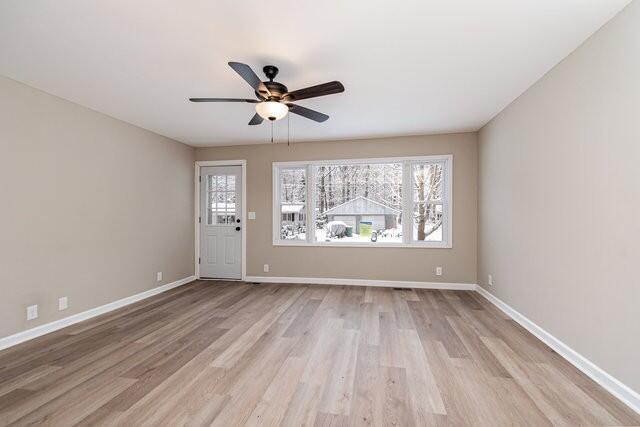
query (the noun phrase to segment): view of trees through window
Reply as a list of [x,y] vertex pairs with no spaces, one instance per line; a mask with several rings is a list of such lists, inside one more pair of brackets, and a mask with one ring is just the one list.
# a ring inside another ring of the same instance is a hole
[[[446,207],[444,188],[445,162],[401,162],[316,164],[291,167],[278,168],[280,240],[289,240],[344,243],[354,242],[369,243],[383,242],[394,243],[417,241],[442,242]],[[408,200],[403,200],[403,173],[410,170],[410,179],[405,180],[412,186],[407,192]],[[311,203],[313,217],[306,219],[307,203]],[[307,240],[307,227],[313,229],[313,235]],[[410,216],[408,224],[403,224],[403,215]],[[407,238],[403,239],[403,230],[409,230]],[[313,177],[313,182],[308,182],[308,174]],[[311,187],[307,201],[307,185]]]
[[316,240],[341,242],[358,241],[373,241],[401,242],[402,182],[402,163],[386,163],[380,164],[326,165],[315,167],[315,188],[314,186]]
[[413,213],[414,217],[413,226],[413,239],[420,241],[430,240],[433,241],[442,241],[443,205],[443,169],[441,164],[416,164],[412,166],[414,189],[414,193],[413,200],[414,204]]
[[281,232],[280,239],[291,240],[306,240],[306,223],[304,215],[306,211],[306,168],[284,168],[279,171],[280,186],[280,192]]

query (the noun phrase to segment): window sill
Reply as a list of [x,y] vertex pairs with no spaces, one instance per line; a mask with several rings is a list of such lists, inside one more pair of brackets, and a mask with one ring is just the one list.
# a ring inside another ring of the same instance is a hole
[[353,243],[355,242],[347,243],[319,242],[310,243],[302,241],[274,241],[273,246],[313,247],[352,248],[397,248],[420,249],[452,249],[452,245],[450,244],[439,242],[417,243],[406,244],[400,243]]

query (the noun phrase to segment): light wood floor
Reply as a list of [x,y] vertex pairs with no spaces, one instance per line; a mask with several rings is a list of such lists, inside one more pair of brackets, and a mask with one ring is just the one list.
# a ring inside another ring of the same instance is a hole
[[640,425],[640,418],[474,292],[416,290],[308,285],[256,285],[216,282],[195,282],[125,308],[0,352],[0,424],[99,425],[285,425],[469,425],[473,426],[528,425]]

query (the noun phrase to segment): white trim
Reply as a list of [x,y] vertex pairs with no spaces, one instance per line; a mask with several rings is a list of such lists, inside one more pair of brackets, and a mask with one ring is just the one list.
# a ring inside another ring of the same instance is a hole
[[548,346],[582,372],[589,377],[630,408],[640,415],[640,394],[618,380],[542,328],[501,300],[480,286],[477,286],[477,292]]
[[17,345],[21,343],[89,319],[120,308],[169,290],[178,287],[196,280],[196,276],[190,276],[174,282],[159,286],[149,290],[79,313],[45,324],[6,337],[0,338],[0,350]]
[[[200,279],[199,256],[200,258],[200,225],[199,221],[200,211],[200,168],[208,166],[241,166],[242,176],[242,243],[242,265],[241,280],[245,280],[246,274],[246,243],[248,227],[247,220],[247,176],[246,178],[247,160],[241,160],[198,161],[195,162],[194,173],[194,231],[195,235],[194,242],[195,249],[194,264],[195,277]],[[223,279],[226,280],[235,280],[233,279]]]
[[[272,246],[342,247],[356,247],[440,249],[451,249],[453,245],[453,154],[437,155],[378,158],[299,161],[272,162]],[[403,163],[402,181],[403,185],[403,200],[411,202],[404,202],[402,208],[403,218],[410,218],[413,214],[413,180],[411,170],[412,165],[418,163],[444,163],[446,172],[444,178],[445,197],[441,203],[447,215],[442,227],[443,240],[439,242],[431,241],[414,241],[412,235],[413,231],[411,222],[403,221],[402,242],[356,242],[342,243],[334,241],[330,242],[324,242],[316,241],[314,234],[307,232],[307,240],[280,240],[280,209],[279,170],[290,168],[306,168],[307,174],[306,182],[313,185],[307,185],[307,195],[306,199],[307,213],[306,217],[307,231],[314,228],[308,225],[315,224],[315,205],[314,194],[311,187],[315,184],[312,167],[326,165],[355,164],[373,164],[375,163]]]
[[[278,173],[279,169],[272,166],[272,192],[271,196],[272,202],[272,240],[274,245],[277,240],[279,240],[280,232],[280,224],[281,218],[279,202],[279,184],[278,186],[279,177]],[[305,206],[308,213],[309,209],[308,196],[306,201],[305,199]],[[307,233],[307,240],[309,237],[309,233]],[[307,195],[309,192],[308,187],[307,189]],[[309,218],[308,214],[307,217]]]
[[451,249],[451,247],[441,242],[428,242],[428,245],[420,242],[408,243],[407,244],[399,242],[394,243],[392,242],[351,242],[347,243],[331,242],[319,242],[309,243],[305,240],[280,240],[271,244],[274,246],[286,246],[309,247],[318,247],[359,248],[398,248],[421,249]]
[[200,167],[205,166],[233,166],[246,165],[246,161],[245,159],[241,159],[239,160],[228,160],[206,161],[197,161],[196,160],[195,165]]
[[245,281],[250,282],[277,283],[311,284],[328,285],[366,286],[381,287],[389,287],[427,289],[456,290],[475,290],[477,285],[469,283],[424,282],[416,281],[395,281],[379,280],[359,279],[325,278],[293,277],[254,276],[247,276]]
[[[402,190],[401,188],[403,202],[401,207],[402,209],[402,222],[401,226],[402,232],[402,245],[412,245],[413,235],[413,211],[414,207],[413,196],[413,179],[411,171],[412,166],[411,162],[403,162],[402,169]],[[416,248],[421,246],[412,246]]]
[[[306,185],[306,197],[305,199],[307,211],[306,219],[307,231],[316,229],[312,225],[316,223],[316,215],[313,185]],[[311,165],[307,165],[306,180],[307,183],[315,183],[316,176],[314,167]],[[306,239],[308,244],[315,244],[316,240],[315,232],[306,232]],[[278,222],[278,234],[273,234],[279,236],[280,230],[280,225]],[[280,194],[278,190],[277,197],[279,200]],[[280,219],[281,215],[280,212],[278,212],[278,216]],[[278,205],[278,211],[282,208]],[[272,200],[274,198],[272,193]]]
[[284,167],[299,167],[309,165],[330,165],[345,164],[368,163],[394,163],[406,161],[444,161],[452,159],[453,155],[449,154],[442,155],[413,156],[397,157],[367,158],[348,159],[322,160],[304,160],[280,162],[273,162],[273,166]]
[[246,253],[247,243],[247,235],[248,231],[247,214],[248,209],[247,204],[247,173],[246,160],[241,164],[242,176],[242,213],[243,231],[241,239],[242,241],[242,268],[241,281],[246,277],[247,261]]

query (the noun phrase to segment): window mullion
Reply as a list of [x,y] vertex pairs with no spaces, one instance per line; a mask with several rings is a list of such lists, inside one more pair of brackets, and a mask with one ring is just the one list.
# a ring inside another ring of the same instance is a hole
[[281,211],[280,188],[279,175],[280,177],[280,168],[275,166],[274,165],[272,179],[273,181],[272,186],[274,194],[274,197],[272,197],[273,204],[272,217],[272,224],[273,240],[274,244],[281,240],[280,229],[282,216]]
[[315,243],[315,208],[314,210],[315,202],[315,191],[313,191],[315,187],[315,174],[313,165],[309,164],[307,166],[306,193],[306,219],[305,217],[306,225],[306,241],[309,243]]
[[411,243],[412,222],[413,200],[413,195],[412,186],[413,182],[411,174],[411,161],[403,161],[402,186],[402,243],[407,244]]

